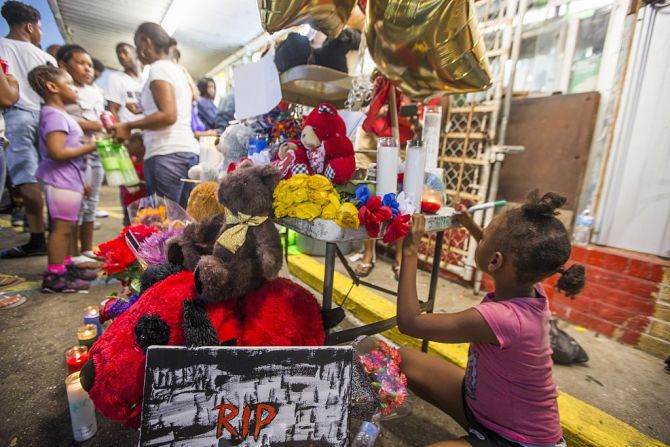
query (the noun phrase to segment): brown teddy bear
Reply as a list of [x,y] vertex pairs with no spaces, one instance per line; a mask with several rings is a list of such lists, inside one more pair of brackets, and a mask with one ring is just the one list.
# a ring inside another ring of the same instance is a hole
[[224,216],[218,215],[188,226],[182,237],[168,244],[168,258],[171,263],[177,263],[194,272],[196,290],[201,298],[210,302],[246,295],[277,275],[282,265],[280,237],[271,219],[273,192],[279,181],[279,171],[271,165],[255,166],[244,164],[221,180],[219,188],[219,201],[227,210]]

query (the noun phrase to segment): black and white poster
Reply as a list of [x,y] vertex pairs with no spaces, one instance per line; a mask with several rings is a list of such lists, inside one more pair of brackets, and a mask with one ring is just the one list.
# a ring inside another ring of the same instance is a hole
[[148,348],[140,440],[140,446],[241,446],[346,446],[348,441],[353,349],[349,347],[290,348],[286,347],[250,348],[220,347],[195,348],[157,346]]

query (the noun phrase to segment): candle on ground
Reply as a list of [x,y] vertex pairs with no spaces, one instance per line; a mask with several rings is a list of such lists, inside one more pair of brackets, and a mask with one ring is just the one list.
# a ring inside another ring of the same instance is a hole
[[65,351],[65,358],[68,369],[68,374],[71,374],[75,372],[80,371],[84,364],[89,359],[88,348],[85,346],[75,346]]
[[83,316],[83,320],[85,324],[93,324],[97,326],[98,336],[102,335],[103,327],[99,320],[100,314],[100,308],[96,306],[88,306],[84,309]]
[[74,440],[77,442],[82,442],[94,436],[97,431],[97,423],[95,413],[94,406],[87,393],[82,387],[80,381],[80,372],[76,372],[69,375],[65,381],[69,407]]
[[94,324],[86,324],[78,328],[77,333],[77,337],[79,344],[85,346],[90,349],[93,344],[97,339],[98,333],[97,326]]

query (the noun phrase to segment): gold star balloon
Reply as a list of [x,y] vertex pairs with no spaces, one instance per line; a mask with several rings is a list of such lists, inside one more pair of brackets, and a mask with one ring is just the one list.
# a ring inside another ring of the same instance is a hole
[[446,93],[461,93],[485,90],[491,86],[491,74],[483,39],[479,36],[475,13],[474,0],[369,0],[367,4],[366,39],[370,53],[380,71],[410,97],[420,99]]
[[259,9],[262,27],[269,33],[273,33],[283,29],[298,25],[307,24],[332,38],[337,37],[342,31],[352,11],[356,0],[257,0]]

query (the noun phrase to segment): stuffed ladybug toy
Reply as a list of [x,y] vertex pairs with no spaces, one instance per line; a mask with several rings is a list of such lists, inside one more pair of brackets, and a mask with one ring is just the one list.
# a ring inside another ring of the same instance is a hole
[[295,140],[282,144],[275,165],[280,168],[282,178],[286,179],[295,174],[319,174],[323,175],[336,184],[343,184],[351,180],[355,171],[355,158],[353,145],[346,135],[346,125],[333,106],[323,102],[306,117],[299,141]]

